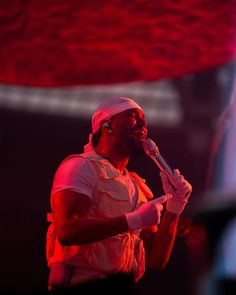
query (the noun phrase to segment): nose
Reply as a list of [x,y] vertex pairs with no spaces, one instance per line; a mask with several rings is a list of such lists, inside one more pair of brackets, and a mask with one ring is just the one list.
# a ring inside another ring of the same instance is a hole
[[137,120],[136,127],[139,127],[137,128],[141,127],[144,128],[142,127],[147,128],[146,120],[142,118],[138,118]]

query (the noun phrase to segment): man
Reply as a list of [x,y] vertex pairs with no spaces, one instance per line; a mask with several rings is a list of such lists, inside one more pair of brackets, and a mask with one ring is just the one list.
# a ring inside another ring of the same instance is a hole
[[[53,221],[47,232],[47,252],[48,266],[50,267],[49,290],[70,289],[93,282],[108,282],[108,278],[118,278],[120,274],[129,274],[133,284],[141,278],[145,270],[145,266],[161,269],[166,265],[171,253],[175,237],[179,214],[183,211],[192,190],[191,186],[177,170],[174,171],[175,189],[169,182],[164,174],[160,174],[162,181],[165,195],[154,199],[152,193],[143,180],[137,174],[126,169],[130,156],[144,153],[141,145],[147,136],[147,128],[144,114],[140,106],[130,98],[121,97],[106,101],[97,108],[92,117],[92,134],[83,154],[69,156],[61,164],[55,174],[51,196],[52,215],[49,221]],[[166,208],[163,218],[161,215],[164,203],[166,203]]]

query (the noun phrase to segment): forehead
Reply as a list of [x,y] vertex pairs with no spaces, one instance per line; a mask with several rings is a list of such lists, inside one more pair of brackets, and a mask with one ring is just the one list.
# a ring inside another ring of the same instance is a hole
[[129,109],[118,114],[113,117],[119,117],[117,116],[121,117],[132,114],[133,115],[134,113],[134,115],[139,117],[140,118],[145,119],[145,115],[143,111],[137,108],[131,108],[133,109]]

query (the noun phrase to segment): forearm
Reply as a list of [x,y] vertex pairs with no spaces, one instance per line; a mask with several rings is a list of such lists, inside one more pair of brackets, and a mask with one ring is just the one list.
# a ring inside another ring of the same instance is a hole
[[151,243],[149,243],[147,259],[147,264],[152,267],[157,268],[163,268],[169,260],[173,247],[176,235],[179,216],[183,211],[188,201],[188,199],[192,191],[192,187],[190,183],[181,175],[178,169],[174,169],[174,175],[173,175],[175,182],[174,189],[169,181],[166,175],[162,172],[160,172],[161,180],[162,178],[163,188],[166,194],[171,194],[172,198],[167,201],[166,206],[166,211],[161,223],[157,232],[152,236]]
[[102,218],[84,217],[78,217],[72,218],[69,222],[65,223],[60,227],[60,231],[57,234],[59,240],[62,245],[65,246],[80,245],[97,242],[118,234],[128,231],[128,226],[127,221],[125,215],[124,216],[120,216],[112,218],[100,219]]
[[152,239],[149,248],[147,259],[147,263],[151,268],[162,269],[164,268],[168,261],[170,257],[173,247],[176,235],[178,222],[179,218],[179,215],[174,214],[167,211],[166,211],[164,215],[161,223],[159,227],[157,232],[153,233]]

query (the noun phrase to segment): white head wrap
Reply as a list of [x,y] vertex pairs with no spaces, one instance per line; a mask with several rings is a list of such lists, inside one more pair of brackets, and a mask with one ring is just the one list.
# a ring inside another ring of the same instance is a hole
[[92,119],[92,134],[89,135],[89,143],[84,146],[84,151],[87,152],[93,150],[92,139],[93,134],[97,132],[100,128],[100,122],[104,120],[108,120],[115,115],[129,109],[137,108],[141,110],[143,109],[136,103],[136,102],[129,98],[125,97],[120,97],[118,98],[114,98],[106,101],[100,104],[97,108],[93,114]]

